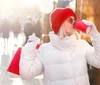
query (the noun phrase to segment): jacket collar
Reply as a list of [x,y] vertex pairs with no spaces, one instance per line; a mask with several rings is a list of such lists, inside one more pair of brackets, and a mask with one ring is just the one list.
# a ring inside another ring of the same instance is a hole
[[61,50],[68,51],[70,51],[74,49],[76,45],[76,40],[77,42],[75,35],[74,34],[70,36],[66,36],[65,38],[61,39],[60,38],[60,37],[52,32],[49,33],[51,43],[52,45]]

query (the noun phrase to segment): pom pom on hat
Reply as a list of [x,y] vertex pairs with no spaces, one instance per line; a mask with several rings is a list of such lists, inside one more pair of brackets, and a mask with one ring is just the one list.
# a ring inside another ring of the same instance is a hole
[[51,23],[51,27],[55,34],[57,34],[61,26],[66,19],[71,16],[75,17],[76,20],[77,18],[77,17],[75,13],[74,13],[72,9],[68,8],[58,8],[56,9],[51,13],[50,18]]

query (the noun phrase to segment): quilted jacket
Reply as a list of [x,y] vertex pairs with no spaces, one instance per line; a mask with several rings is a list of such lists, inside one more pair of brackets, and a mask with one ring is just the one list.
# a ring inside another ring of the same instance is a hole
[[97,68],[100,68],[100,43],[97,41],[100,41],[100,36],[99,34],[95,36],[94,37],[92,41],[93,45],[93,47],[88,44],[85,40],[80,40],[82,39],[76,40],[76,39],[74,35],[68,36],[62,39],[58,38],[60,37],[54,34],[55,33],[50,32],[49,34],[50,38],[50,42],[48,43],[42,44],[38,50],[37,50],[34,48],[35,46],[39,41],[39,40],[35,38],[36,39],[32,38],[33,42],[28,43],[23,47],[21,55],[20,66],[20,74],[23,79],[30,79],[43,73],[44,85],[90,85],[89,80],[87,69],[87,63]]

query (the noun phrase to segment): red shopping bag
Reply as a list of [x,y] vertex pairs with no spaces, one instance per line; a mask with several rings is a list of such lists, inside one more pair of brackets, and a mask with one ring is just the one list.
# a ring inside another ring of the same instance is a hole
[[[15,74],[20,75],[19,71],[20,67],[19,69],[20,56],[22,48],[19,47],[15,53],[13,58],[11,62],[10,63],[10,64],[7,69],[7,71]],[[37,50],[40,46],[40,44],[37,44],[36,47]]]

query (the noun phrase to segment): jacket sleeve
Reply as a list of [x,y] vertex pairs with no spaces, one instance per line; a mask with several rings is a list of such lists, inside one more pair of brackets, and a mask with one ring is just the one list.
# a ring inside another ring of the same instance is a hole
[[100,68],[100,34],[98,34],[94,36],[92,41],[93,47],[90,47],[88,44],[88,49],[86,54],[87,58],[86,56],[87,60],[88,64],[89,64],[97,68]]
[[20,68],[20,74],[21,78],[26,79],[30,79],[36,76],[41,74],[43,71],[43,65],[39,59],[38,57],[40,56],[39,52],[38,52],[36,48],[35,50],[35,47],[37,43],[38,42],[32,42],[28,43],[22,48],[20,62],[19,66]]

